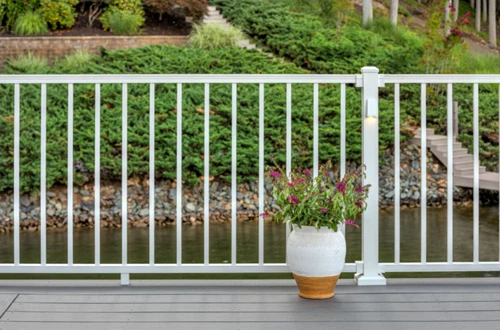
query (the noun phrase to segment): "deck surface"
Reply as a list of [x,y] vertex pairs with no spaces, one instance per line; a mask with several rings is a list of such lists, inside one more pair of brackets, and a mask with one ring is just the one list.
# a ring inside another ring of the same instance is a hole
[[240,329],[306,330],[343,329],[500,329],[500,279],[493,278],[471,279],[452,279],[390,280],[386,287],[358,287],[350,280],[340,280],[334,299],[322,301],[311,301],[297,297],[297,290],[293,281],[262,280],[258,281],[132,281],[132,286],[122,287],[113,281],[0,281],[0,329],[35,329],[39,330],[50,329],[181,329],[210,329],[217,330]]

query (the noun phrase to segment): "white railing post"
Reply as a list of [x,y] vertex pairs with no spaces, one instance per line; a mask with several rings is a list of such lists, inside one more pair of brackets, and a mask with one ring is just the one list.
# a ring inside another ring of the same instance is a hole
[[386,278],[379,273],[379,223],[378,219],[379,205],[379,186],[378,188],[379,172],[378,103],[379,103],[378,96],[379,81],[378,68],[372,67],[363,67],[362,70],[362,162],[366,167],[366,176],[363,180],[362,185],[371,185],[367,202],[367,208],[362,217],[362,248],[363,270],[355,275],[355,279],[358,285],[386,285]]

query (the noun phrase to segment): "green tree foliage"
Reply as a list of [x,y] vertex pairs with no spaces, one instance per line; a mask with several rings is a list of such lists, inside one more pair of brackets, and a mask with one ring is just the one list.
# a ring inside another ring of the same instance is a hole
[[41,14],[42,16],[53,30],[61,28],[63,29],[70,28],[75,24],[75,19],[77,15],[75,8],[79,1],[77,0],[40,0],[41,9]]
[[12,29],[16,21],[19,16],[27,11],[32,11],[38,9],[40,5],[39,0],[0,0],[0,26],[4,26],[8,29]]
[[[462,37],[463,35],[461,30],[464,26],[469,24],[468,20],[469,14],[465,15],[454,23],[448,36],[442,27],[443,23],[443,7],[447,5],[447,1],[443,0],[434,0],[430,2],[428,10],[428,18],[426,22],[427,32],[427,38],[425,43],[424,52],[422,59],[423,64],[427,73],[437,74],[444,73],[451,73],[457,70],[457,66],[460,58],[464,56],[466,52],[466,44]],[[450,20],[444,25],[453,24]]]

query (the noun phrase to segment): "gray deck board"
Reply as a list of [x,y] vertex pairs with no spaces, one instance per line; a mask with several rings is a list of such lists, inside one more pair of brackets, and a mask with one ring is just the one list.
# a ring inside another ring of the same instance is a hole
[[0,330],[21,329],[149,329],[198,329],[202,330],[253,329],[309,329],[313,330],[334,329],[500,329],[500,279],[460,279],[430,280],[390,280],[388,286],[374,287],[357,287],[350,281],[341,281],[333,299],[322,301],[305,300],[297,296],[297,289],[291,281],[274,281],[272,286],[257,281],[231,282],[225,286],[219,286],[223,282],[197,281],[175,282],[134,282],[130,287],[120,287],[114,282],[42,282],[0,282]]
[[3,315],[10,306],[17,296],[16,294],[0,294],[0,317]]
[[86,330],[90,329],[95,330],[157,330],[161,329],[190,330],[294,330],[363,330],[385,330],[389,329],[410,330],[467,330],[500,329],[500,322],[476,322],[461,322],[378,322],[317,322],[313,324],[301,322],[284,322],[280,323],[270,322],[240,323],[220,322],[222,323],[198,323],[192,322],[167,324],[162,322],[134,323],[67,323],[69,322],[59,323],[53,322],[43,323],[23,322],[6,324],[0,323],[0,330],[70,330]]

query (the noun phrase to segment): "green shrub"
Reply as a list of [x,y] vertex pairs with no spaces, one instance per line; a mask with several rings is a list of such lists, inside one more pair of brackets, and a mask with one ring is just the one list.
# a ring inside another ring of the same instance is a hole
[[[354,23],[346,26],[342,29],[342,33],[338,33],[338,29],[324,24],[317,16],[292,12],[283,2],[269,2],[265,0],[212,0],[223,12],[225,17],[244,31],[248,35],[261,42],[269,50],[280,56],[288,58],[300,67],[318,73],[359,73],[360,68],[364,66],[377,66],[383,73],[415,73],[416,66],[423,52],[423,45],[415,42],[416,37],[401,40],[399,44],[394,43],[393,37],[388,38],[366,30]],[[411,49],[405,42],[411,42]]]
[[193,48],[216,49],[237,46],[238,41],[244,39],[244,35],[240,29],[233,27],[226,28],[218,24],[203,24],[199,25],[195,25],[189,39],[189,43]]
[[0,26],[4,26],[8,29],[12,29],[18,17],[27,11],[35,11],[40,7],[39,0],[0,0]]
[[90,63],[93,57],[93,55],[89,53],[85,50],[79,50],[74,53],[66,56],[56,64],[58,68],[65,73],[79,72],[84,67]]
[[114,33],[120,35],[131,35],[138,34],[140,27],[142,24],[142,20],[140,16],[129,11],[109,11],[106,13],[107,17],[107,23],[109,26],[109,30]]
[[40,57],[30,52],[30,53],[15,58],[11,60],[7,61],[7,65],[13,70],[19,73],[45,73],[49,68],[47,59],[43,57]]
[[[70,72],[81,74],[121,74],[125,73],[146,74],[308,74],[290,63],[284,63],[265,54],[236,47],[223,49],[208,50],[166,46],[152,46],[144,48],[123,51],[103,52],[103,57],[95,57],[85,66]],[[52,84],[47,86],[47,142],[47,186],[66,182],[67,150],[67,85]],[[197,182],[203,171],[204,122],[200,109],[204,108],[204,84],[183,84],[183,178],[187,184]],[[23,191],[35,190],[39,184],[40,152],[40,85],[22,85],[21,90],[21,181]],[[91,181],[94,168],[94,84],[74,84],[74,132],[75,182],[81,184]],[[210,91],[211,153],[210,175],[229,180],[231,171],[231,84],[213,84]],[[247,181],[257,178],[258,128],[259,87],[255,84],[238,84],[238,174],[241,180]],[[176,132],[176,83],[155,86],[156,122],[156,175],[158,179],[176,178]],[[148,174],[149,148],[149,84],[128,84],[128,125],[129,149],[128,176],[141,177]],[[121,171],[121,84],[101,84],[101,153],[103,180],[119,179]],[[293,85],[292,105],[293,135],[293,166],[312,167],[312,119],[313,89],[310,84]],[[286,112],[286,93],[284,84],[265,84],[265,155],[274,154],[281,165],[285,160]],[[322,163],[331,157],[333,162],[338,161],[340,152],[340,102],[338,85],[320,86],[319,141],[319,155]],[[13,113],[13,85],[0,85],[0,131],[6,134],[0,134],[0,191],[11,188],[13,180],[13,122],[9,119]],[[347,158],[360,160],[360,89],[347,86]],[[46,73],[68,73],[58,65]],[[7,67],[7,74],[24,72],[11,67]],[[383,138],[380,148],[386,148],[388,138]],[[385,125],[380,131],[391,131]]]
[[71,28],[75,24],[76,12],[75,7],[79,2],[79,0],[40,0],[41,10],[42,17],[46,20],[50,27],[50,28],[54,30],[60,28],[64,29]]
[[47,23],[42,19],[41,15],[37,12],[29,11],[20,15],[17,19],[14,26],[13,33],[19,35],[30,35],[43,34],[48,32]]
[[131,14],[130,16],[136,18],[138,28],[142,26],[145,20],[144,16],[144,12],[141,0],[112,0],[110,4],[103,14],[100,18],[100,20],[103,25],[103,29],[106,30],[110,29],[110,20],[115,12],[119,12]]

